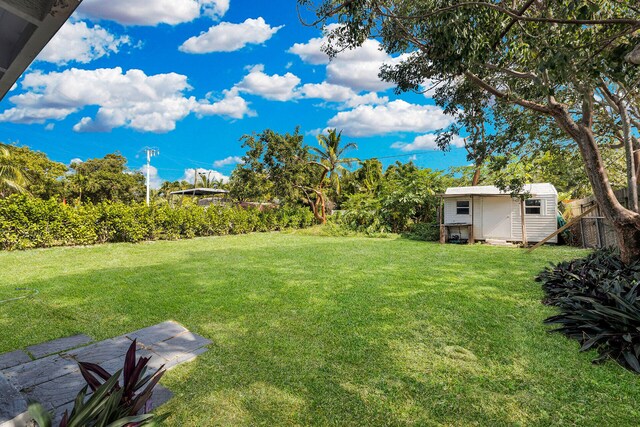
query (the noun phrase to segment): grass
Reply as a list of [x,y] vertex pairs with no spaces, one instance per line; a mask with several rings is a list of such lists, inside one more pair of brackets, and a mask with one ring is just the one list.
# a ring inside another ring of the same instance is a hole
[[81,332],[98,339],[105,339],[171,318],[214,341],[210,350],[195,361],[172,370],[161,381],[177,395],[162,411],[171,413],[168,426],[249,425],[486,425],[579,426],[638,425],[640,396],[639,377],[611,363],[596,367],[590,364],[596,353],[578,353],[578,344],[556,334],[548,334],[541,321],[555,311],[539,303],[542,293],[532,277],[549,262],[581,256],[585,252],[569,248],[543,248],[530,255],[516,248],[440,245],[395,238],[377,239],[270,233],[130,245],[120,244],[80,248],[64,248],[0,254],[0,300],[18,295],[16,287],[36,288],[41,292],[35,298],[0,304],[0,353],[40,342]]

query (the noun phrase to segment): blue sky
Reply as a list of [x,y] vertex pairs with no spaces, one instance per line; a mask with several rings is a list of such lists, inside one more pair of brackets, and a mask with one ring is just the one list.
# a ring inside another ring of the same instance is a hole
[[68,164],[71,160],[98,157],[117,150],[128,158],[131,169],[144,167],[143,147],[159,148],[161,154],[152,160],[153,183],[186,177],[195,166],[228,177],[243,152],[239,139],[241,135],[269,128],[281,132],[291,132],[299,125],[308,145],[315,144],[315,135],[332,126],[343,130],[344,139],[358,143],[359,149],[351,154],[362,159],[382,156],[384,164],[412,159],[420,166],[440,169],[466,164],[464,148],[454,148],[446,154],[435,149],[435,131],[451,122],[427,95],[417,94],[394,95],[391,85],[376,78],[379,65],[399,61],[380,50],[377,41],[369,41],[359,50],[345,52],[331,62],[321,51],[322,32],[299,23],[294,0],[257,1],[253,0],[86,0],[0,104],[0,141],[15,142],[47,153],[51,158]]

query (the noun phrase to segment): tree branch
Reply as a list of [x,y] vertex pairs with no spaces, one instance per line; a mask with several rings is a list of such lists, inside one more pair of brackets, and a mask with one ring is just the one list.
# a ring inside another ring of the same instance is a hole
[[510,102],[515,104],[544,114],[552,115],[552,109],[544,105],[513,96],[503,92],[486,82],[473,73],[468,71],[463,74],[475,84],[496,97],[504,101]]

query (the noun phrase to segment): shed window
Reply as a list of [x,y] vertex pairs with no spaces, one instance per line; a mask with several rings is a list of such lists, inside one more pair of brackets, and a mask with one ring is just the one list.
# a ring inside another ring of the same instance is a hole
[[459,215],[469,215],[470,213],[470,202],[468,201],[456,201],[456,214]]
[[530,215],[541,215],[542,211],[542,203],[540,199],[527,199],[529,200],[525,200],[525,214]]

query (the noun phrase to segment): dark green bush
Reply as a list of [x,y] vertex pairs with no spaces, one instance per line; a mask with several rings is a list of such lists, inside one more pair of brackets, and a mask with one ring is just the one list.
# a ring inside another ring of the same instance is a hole
[[552,332],[559,332],[580,342],[582,352],[592,348],[598,350],[599,356],[594,362],[602,362],[609,358],[640,374],[640,262],[624,265],[616,252],[608,250],[594,252],[586,258],[567,262],[563,262],[542,272],[536,279],[541,282],[546,295],[544,303],[561,308],[561,313],[546,319],[545,323],[560,326]]
[[413,225],[412,225],[408,231],[402,234],[403,237],[413,240],[428,241],[435,241],[439,240],[439,225],[436,223],[418,223]]
[[357,194],[350,197],[343,205],[343,211],[336,215],[335,220],[338,224],[356,232],[360,232],[369,234],[382,233],[389,231],[389,229],[382,220],[380,201],[372,198],[365,194]]
[[266,210],[211,206],[207,208],[194,205],[183,207],[132,205],[121,203],[107,202],[74,206],[62,204],[54,200],[44,200],[22,196],[13,196],[5,199],[0,199],[0,249],[9,250],[70,245],[85,245],[110,242],[138,242],[148,240],[173,239],[267,231],[307,227],[314,224],[313,214],[308,208],[288,207]]

